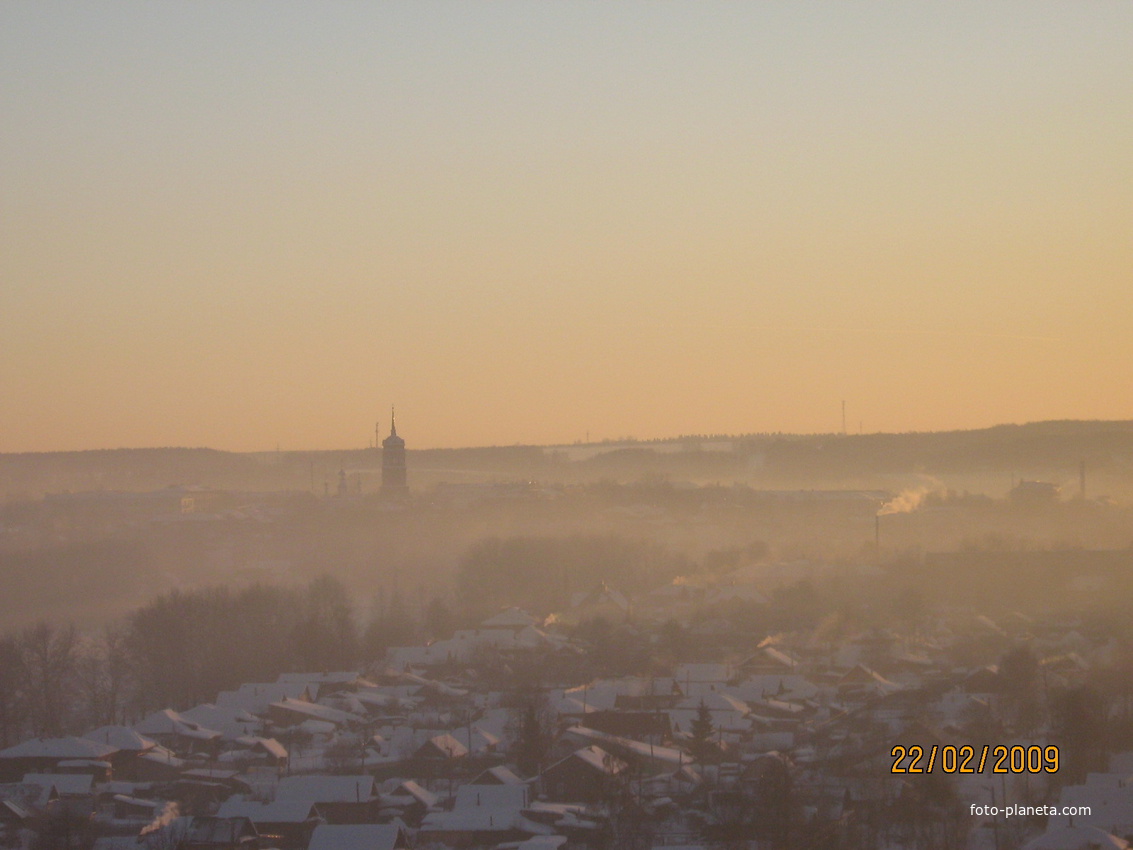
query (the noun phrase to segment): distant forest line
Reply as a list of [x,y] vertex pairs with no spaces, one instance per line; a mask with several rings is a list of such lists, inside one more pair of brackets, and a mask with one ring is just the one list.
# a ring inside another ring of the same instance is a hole
[[[412,433],[406,433],[411,486],[419,491],[443,483],[456,485],[488,481],[513,480],[572,483],[601,480],[628,481],[651,477],[696,483],[743,483],[755,487],[832,487],[877,486],[884,477],[919,475],[971,476],[973,491],[1006,490],[1012,478],[1041,477],[1076,486],[1080,465],[1084,463],[1094,491],[1122,497],[1133,494],[1133,421],[1054,421],[962,431],[898,433],[793,435],[789,434],[699,435],[652,441],[614,441],[572,446],[514,446],[447,449],[413,449]],[[47,494],[96,490],[151,491],[177,484],[229,490],[335,492],[342,471],[354,492],[375,492],[379,485],[380,449],[240,453],[203,448],[122,449],[31,453],[0,453],[0,499],[37,499]]]

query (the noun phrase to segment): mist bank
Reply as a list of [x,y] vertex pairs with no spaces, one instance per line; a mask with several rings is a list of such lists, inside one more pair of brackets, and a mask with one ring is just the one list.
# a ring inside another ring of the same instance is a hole
[[[483,486],[452,494],[392,503],[374,494],[321,497],[284,491],[244,501],[239,494],[178,490],[163,500],[143,492],[139,498],[57,498],[0,505],[0,572],[6,579],[0,606],[0,629],[66,618],[86,628],[111,621],[158,592],[223,584],[236,588],[262,582],[302,584],[326,573],[346,583],[362,602],[398,591],[415,606],[465,590],[462,606],[486,602],[536,608],[547,605],[547,596],[585,592],[601,581],[611,581],[621,592],[636,593],[743,552],[771,561],[863,566],[918,565],[933,553],[1017,553],[1125,550],[1133,548],[1133,506],[1098,499],[1058,498],[1051,491],[1000,498],[938,490],[878,491],[773,491],[731,486],[687,487],[654,481],[625,484]],[[484,571],[470,583],[469,563]],[[182,498],[192,499],[191,511],[180,511]]]

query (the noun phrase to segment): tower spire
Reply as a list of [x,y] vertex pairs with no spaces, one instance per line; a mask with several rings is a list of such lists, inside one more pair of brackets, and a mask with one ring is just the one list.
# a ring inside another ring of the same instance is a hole
[[390,434],[382,443],[382,493],[388,497],[404,497],[408,495],[405,441],[396,434],[395,408],[391,404],[391,417]]

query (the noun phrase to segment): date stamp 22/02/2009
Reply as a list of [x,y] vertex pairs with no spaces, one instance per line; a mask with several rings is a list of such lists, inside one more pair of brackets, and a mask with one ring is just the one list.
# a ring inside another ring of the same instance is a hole
[[1060,767],[1058,746],[986,745],[979,747],[969,745],[957,746],[950,745],[910,746],[897,745],[892,748],[891,756],[894,760],[891,767],[892,774],[915,774],[939,772],[946,774],[974,774],[988,772],[994,774],[1056,774]]

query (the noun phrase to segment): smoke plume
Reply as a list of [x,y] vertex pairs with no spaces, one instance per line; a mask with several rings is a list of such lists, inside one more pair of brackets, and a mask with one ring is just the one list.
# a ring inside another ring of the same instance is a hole
[[905,489],[892,499],[881,506],[877,513],[877,517],[893,514],[913,512],[919,508],[927,495],[942,490],[942,485],[934,480],[931,484],[925,484],[915,488]]

